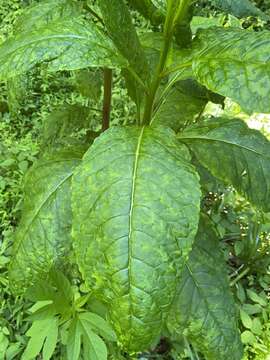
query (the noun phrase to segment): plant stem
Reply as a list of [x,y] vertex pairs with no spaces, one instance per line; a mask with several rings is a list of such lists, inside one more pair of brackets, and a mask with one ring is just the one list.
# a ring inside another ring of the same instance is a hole
[[247,268],[242,271],[234,280],[230,282],[230,286],[232,287],[240,280],[249,273],[250,269],[248,266]]
[[[165,22],[163,35],[164,37],[164,41],[160,56],[159,63],[157,67],[155,75],[151,85],[150,84],[150,89],[149,94],[146,99],[145,109],[143,121],[143,125],[149,125],[151,121],[156,93],[160,84],[162,78],[162,74],[165,68],[167,62],[168,56],[173,38],[173,34],[175,22],[175,8],[173,5],[173,1],[168,2],[168,8]],[[185,14],[188,5],[190,0],[181,0],[179,7],[177,10],[177,17],[182,18]]]
[[110,112],[111,108],[112,90],[112,69],[105,68],[104,71],[104,88],[103,107],[103,114],[102,131],[104,131],[108,129],[110,124]]

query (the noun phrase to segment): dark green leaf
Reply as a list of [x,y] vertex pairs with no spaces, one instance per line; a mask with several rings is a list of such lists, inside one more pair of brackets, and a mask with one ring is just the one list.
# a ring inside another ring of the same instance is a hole
[[269,31],[255,32],[234,28],[225,28],[216,27],[199,31],[197,38],[194,43],[193,71],[197,80],[211,90],[220,94],[231,98],[239,104],[247,113],[258,112],[266,113],[270,112],[269,92],[270,82],[269,68],[270,64],[269,54],[270,48],[270,35]]
[[269,19],[270,18],[259,9],[249,0],[236,0],[238,1],[232,0],[211,0],[212,4],[223,11],[231,14],[241,18],[249,16],[258,16],[265,20]]
[[130,5],[135,9],[141,13],[145,18],[150,20],[153,25],[157,25],[161,24],[164,20],[164,13],[160,11],[155,7],[151,1],[152,0],[129,0]]
[[260,207],[266,211],[270,211],[270,143],[259,131],[250,129],[242,120],[234,119],[214,119],[205,121],[186,129],[179,137],[183,141],[188,144],[200,162],[215,176],[221,180],[231,183],[234,187],[244,195],[254,204]]
[[211,223],[206,217],[202,217],[200,223],[199,228],[192,251],[182,274],[177,296],[176,295],[168,321],[168,326],[170,331],[175,332],[181,337],[184,333],[196,348],[205,356],[206,360],[242,360],[242,347],[237,326],[236,310],[233,298],[229,288],[229,283],[226,274],[226,269],[222,252],[220,251],[216,233],[213,229]]
[[101,96],[101,90],[103,83],[103,72],[99,69],[83,69],[78,71],[74,72],[74,81],[76,89],[84,96],[90,99],[90,100],[94,100],[97,104]]
[[142,78],[143,81],[147,83],[149,76],[149,72],[147,60],[142,48],[134,26],[127,6],[126,5],[124,0],[99,0],[98,2],[103,18],[105,24],[111,38],[120,52],[128,61],[131,67],[138,76]]
[[198,177],[189,163],[190,158],[186,147],[178,146],[173,132],[165,128],[115,127],[106,132],[97,139],[90,151],[86,153],[82,164],[77,170],[73,180],[73,228],[74,244],[80,269],[84,278],[100,297],[108,303],[110,320],[126,349],[132,351],[141,351],[147,348],[158,338],[176,288],[177,279],[183,260],[189,253],[197,227],[200,198]]
[[69,70],[75,70],[88,67],[104,67],[125,66],[126,62],[121,56],[108,37],[100,31],[96,25],[81,19],[77,19],[60,20],[33,31],[16,35],[5,42],[0,47],[0,78],[7,78],[12,77],[27,71],[32,68],[37,64],[43,62],[48,62],[48,68],[50,71]]
[[70,181],[75,167],[79,164],[82,153],[69,150],[64,150],[45,156],[36,163],[34,167],[28,172],[25,181],[25,201],[22,220],[16,234],[16,237],[13,249],[13,257],[10,264],[9,275],[10,283],[15,292],[21,293],[37,280],[45,276],[54,266],[57,268],[67,262],[67,257],[71,248],[71,237],[70,233],[71,223],[70,192]]
[[14,29],[16,34],[19,34],[23,32],[28,32],[39,28],[56,20],[67,18],[80,16],[83,13],[81,12],[82,8],[81,5],[73,0],[44,0],[38,3],[34,3],[30,6],[26,7],[22,14],[18,19],[15,24]]

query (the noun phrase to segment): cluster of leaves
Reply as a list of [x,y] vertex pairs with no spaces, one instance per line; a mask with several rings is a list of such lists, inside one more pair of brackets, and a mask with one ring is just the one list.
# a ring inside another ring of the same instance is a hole
[[[100,126],[89,121],[91,114],[81,106],[68,106],[52,114],[44,124],[43,154],[26,175],[24,208],[20,225],[17,231],[9,273],[13,289],[19,293],[42,278],[46,279],[51,267],[64,268],[73,262],[71,228],[77,263],[89,289],[107,304],[108,316],[118,336],[118,341],[129,353],[136,353],[154,345],[163,331],[178,343],[191,342],[195,352],[209,359],[241,359],[242,353],[237,326],[237,317],[226,274],[224,259],[217,240],[218,235],[208,217],[202,214],[198,230],[200,194],[197,170],[201,176],[201,187],[205,186],[203,172],[205,167],[220,180],[231,183],[253,203],[265,211],[269,211],[269,141],[258,132],[250,129],[239,119],[203,118],[202,114],[208,101],[223,103],[223,96],[228,96],[240,104],[247,113],[255,111],[270,112],[267,94],[269,80],[267,75],[269,40],[268,32],[255,33],[232,27],[224,29],[224,21],[216,20],[213,28],[197,19],[197,25],[192,27],[189,2],[178,1],[175,9],[173,2],[157,1],[129,2],[153,23],[158,31],[138,38],[124,2],[99,0],[99,8],[85,4],[92,17],[87,16],[78,2],[63,0],[54,2],[47,0],[26,9],[16,26],[15,35],[2,45],[0,56],[0,77],[12,83],[35,65],[45,61],[47,71],[72,71],[79,90],[83,95],[97,100],[100,96],[100,77],[88,67],[121,67],[129,94],[137,106],[137,127],[114,127],[99,137]],[[75,358],[79,357],[82,338],[84,357],[107,358],[103,342],[92,331],[87,313],[76,315],[74,323],[69,322],[79,310],[73,295],[69,295],[66,311],[57,305],[62,284],[54,282],[50,298],[35,298],[33,325],[27,334],[31,337],[23,356],[32,359],[43,349],[43,358],[50,358],[54,351],[63,319],[69,324],[66,330],[73,342],[63,340],[61,344],[74,344]],[[248,268],[265,260],[267,253],[261,256],[257,243],[249,245],[246,239],[234,243],[235,254]],[[267,20],[266,16],[247,0],[236,6],[231,2],[212,1],[213,5],[236,16],[255,15]],[[246,330],[241,337],[249,345],[263,328],[241,307],[241,319]],[[165,47],[158,29],[164,21]],[[86,93],[85,78],[95,83]],[[254,293],[250,289],[246,294],[254,302]],[[170,52],[168,48],[174,33],[175,41]],[[258,239],[251,228],[250,240]],[[127,124],[127,120],[116,120],[117,124]],[[192,30],[196,35],[191,45]],[[94,145],[85,151],[97,136]],[[48,326],[54,329],[48,336]],[[101,330],[109,326],[103,322]],[[152,71],[157,64],[157,75]],[[263,313],[266,324],[269,318]],[[95,356],[95,345],[99,350]]]

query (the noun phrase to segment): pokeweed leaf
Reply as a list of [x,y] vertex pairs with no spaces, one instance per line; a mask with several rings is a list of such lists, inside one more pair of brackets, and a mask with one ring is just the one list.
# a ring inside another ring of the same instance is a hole
[[100,335],[105,339],[109,341],[115,341],[117,340],[116,336],[114,332],[108,323],[108,322],[98,315],[94,313],[88,312],[86,312],[79,315],[80,319],[83,320],[89,324],[90,328]]
[[80,323],[78,320],[78,318],[74,318],[71,323],[68,332],[68,340],[66,345],[67,355],[67,359],[70,360],[78,360],[80,355],[81,349],[81,343],[82,331]]
[[50,329],[47,335],[44,345],[42,354],[43,356],[43,360],[50,360],[55,350],[57,344],[58,334],[58,321],[56,317],[54,318],[53,318],[50,324]]
[[152,121],[156,124],[167,126],[178,132],[182,128],[191,123],[202,113],[208,101],[223,103],[223,97],[212,93],[192,79],[189,79],[177,82],[174,86],[170,88],[168,93],[164,97],[156,108]]
[[31,31],[35,28],[37,29],[56,20],[67,18],[71,16],[74,18],[78,16],[82,15],[82,7],[79,3],[72,0],[44,0],[39,3],[35,3],[25,8],[24,10],[16,22],[14,26],[14,30],[16,34]]
[[128,351],[141,351],[149,347],[159,336],[176,288],[178,274],[184,259],[188,256],[197,227],[200,198],[198,177],[190,163],[190,157],[186,146],[178,146],[173,131],[162,127],[115,127],[102,134],[95,142],[92,148],[85,155],[83,161],[74,174],[72,199],[74,244],[78,264],[84,278],[100,298],[108,303],[109,319],[113,325],[119,340]]
[[124,0],[99,0],[98,2],[105,25],[114,43],[120,52],[128,61],[131,67],[139,77],[141,77],[144,82],[147,82],[149,77],[149,72],[148,63],[134,26],[127,6]]
[[107,349],[105,344],[103,340],[90,329],[89,324],[86,320],[82,319],[79,315],[79,319],[83,334],[83,346],[87,348],[86,352],[88,356],[84,358],[88,358],[92,360],[107,360]]
[[200,162],[215,176],[219,179],[231,184],[240,192],[247,197],[250,202],[266,211],[270,211],[270,142],[259,131],[248,128],[244,121],[237,119],[228,119],[219,118],[201,122],[186,129],[183,133],[179,134],[179,139],[188,145]]
[[258,16],[262,18],[263,20],[267,20],[270,18],[265,14],[250,1],[248,0],[241,0],[237,1],[233,0],[211,0],[212,4],[223,11],[233,15],[241,18],[249,16]]
[[240,335],[237,326],[237,321],[236,310],[233,298],[229,288],[229,283],[226,274],[226,267],[223,255],[219,248],[219,244],[216,233],[208,219],[204,215],[200,221],[198,232],[194,243],[193,248],[181,277],[177,295],[176,296],[168,320],[168,327],[171,332],[176,332],[180,337],[184,334],[193,345],[204,355],[206,360],[241,360],[243,355]]
[[13,248],[13,256],[10,264],[9,273],[9,277],[11,285],[14,291],[21,294],[25,289],[29,287],[37,280],[45,276],[54,266],[57,268],[67,262],[67,257],[71,247],[71,237],[70,233],[71,223],[70,188],[70,183],[73,172],[75,168],[79,163],[82,155],[81,151],[71,150],[62,150],[52,154],[46,155],[35,164],[29,171],[26,176],[25,183],[25,201],[22,219],[15,236],[15,242]]
[[119,53],[109,38],[98,29],[97,25],[82,19],[76,18],[71,20],[67,19],[56,21],[38,29],[30,32],[19,34],[9,39],[0,46],[0,78],[7,78],[18,75],[29,70],[39,63],[44,62],[48,62],[48,68],[50,71],[69,70],[75,70],[88,67],[105,67],[125,66],[126,62]]
[[193,70],[197,80],[211,90],[224,96],[228,96],[238,103],[248,113],[257,112],[270,113],[270,106],[268,90],[270,86],[270,77],[269,72],[270,60],[269,56],[270,46],[270,35],[268,31],[257,32],[253,32],[236,28],[225,28],[215,27],[216,28],[205,29],[198,32],[198,36],[194,42],[194,47]]

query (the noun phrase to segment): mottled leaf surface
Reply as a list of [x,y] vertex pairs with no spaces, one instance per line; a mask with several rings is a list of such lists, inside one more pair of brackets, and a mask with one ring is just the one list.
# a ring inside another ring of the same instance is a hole
[[159,336],[176,289],[178,275],[182,265],[190,250],[197,227],[200,202],[200,193],[198,177],[189,162],[190,156],[185,146],[179,146],[173,131],[162,127],[153,128],[147,127],[117,127],[109,130],[99,137],[84,157],[73,178],[72,206],[74,215],[73,226],[74,244],[78,263],[84,279],[102,300],[107,302],[110,319],[121,343],[127,351],[141,351],[148,348]]
[[56,20],[70,17],[72,16],[73,18],[82,14],[82,9],[81,5],[77,2],[73,0],[45,0],[41,1],[43,2],[35,3],[25,8],[23,12],[16,22],[14,28],[16,34],[32,31],[34,28],[37,29]]
[[177,294],[168,319],[168,327],[171,332],[179,334],[179,336],[185,335],[192,344],[205,356],[206,360],[241,360],[243,355],[241,342],[237,324],[236,310],[233,298],[229,288],[229,283],[226,274],[226,268],[222,252],[220,251],[216,233],[213,229],[210,221],[203,216],[200,221],[199,229],[191,252],[182,275]]
[[18,75],[32,68],[37,64],[43,62],[48,62],[48,68],[50,71],[69,70],[74,70],[89,67],[104,67],[125,66],[126,63],[108,37],[99,30],[96,25],[90,22],[79,19],[65,20],[54,22],[41,28],[25,33],[19,34],[9,39],[0,46],[0,78],[6,78]]
[[15,241],[13,249],[13,255],[9,270],[9,279],[14,292],[21,293],[38,279],[43,277],[49,272],[52,267],[57,267],[62,265],[68,261],[67,257],[71,248],[71,238],[70,234],[71,226],[70,183],[74,168],[79,164],[82,152],[63,150],[55,154],[46,156],[38,161],[29,171],[26,176],[24,193],[25,193],[22,219],[15,235]]
[[183,133],[179,135],[180,140],[188,144],[199,161],[215,176],[220,179],[230,183],[253,203],[266,211],[270,211],[270,142],[259,131],[250,129],[244,121],[236,119],[224,119],[220,118],[202,122],[186,129]]
[[231,98],[238,103],[247,113],[258,112],[266,113],[270,112],[269,92],[270,84],[270,35],[269,31],[255,32],[234,28],[225,29],[218,27],[198,31],[198,36],[194,43],[193,71],[198,81],[213,91]]
[[250,16],[258,16],[265,20],[269,17],[265,14],[258,8],[249,0],[237,0],[239,1],[231,0],[211,0],[212,4],[217,7],[226,12],[240,18]]

